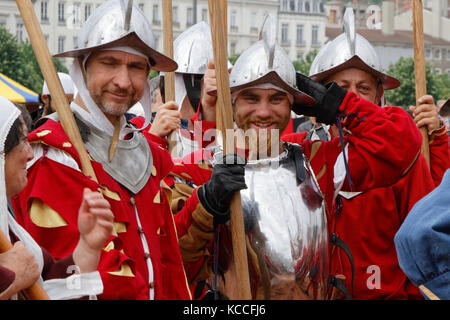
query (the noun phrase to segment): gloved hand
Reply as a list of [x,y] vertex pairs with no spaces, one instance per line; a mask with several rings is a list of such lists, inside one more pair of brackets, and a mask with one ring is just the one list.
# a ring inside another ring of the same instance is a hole
[[318,122],[330,125],[335,123],[338,109],[342,102],[347,92],[347,91],[334,82],[323,85],[298,72],[296,74],[297,86],[299,90],[313,97],[316,101],[316,105],[309,107],[296,104],[293,105],[293,111],[299,114],[316,117],[317,122]]
[[247,187],[245,183],[245,159],[235,154],[224,155],[222,164],[216,164],[213,168],[212,174],[208,182],[207,182],[198,189],[197,193],[199,200],[206,210],[214,216],[214,224],[222,224],[227,222],[230,218],[230,205],[231,199],[234,193],[242,189],[246,189]]

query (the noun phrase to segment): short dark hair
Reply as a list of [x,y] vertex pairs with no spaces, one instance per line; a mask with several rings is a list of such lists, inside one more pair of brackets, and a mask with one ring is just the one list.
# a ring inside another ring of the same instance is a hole
[[31,125],[31,117],[28,111],[24,106],[20,104],[14,103],[14,105],[22,112],[19,116],[14,122],[9,132],[5,141],[5,154],[7,154],[15,147],[20,144],[20,143],[26,136],[28,130],[29,132]]
[[12,149],[18,145],[19,145],[22,140],[26,135],[26,133],[24,123],[22,116],[19,116],[14,122],[9,132],[5,141],[5,155],[9,153]]

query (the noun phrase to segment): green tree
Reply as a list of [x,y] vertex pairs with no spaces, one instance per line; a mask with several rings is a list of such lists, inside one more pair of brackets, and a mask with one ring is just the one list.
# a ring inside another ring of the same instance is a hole
[[[393,105],[400,106],[407,108],[411,105],[416,105],[415,88],[414,65],[414,59],[411,57],[405,58],[401,57],[395,64],[390,65],[387,71],[388,74],[398,79],[402,84],[396,89],[386,91],[385,95],[388,105]],[[448,74],[439,75],[431,73],[431,67],[426,63],[426,78],[427,94],[431,95],[436,101],[449,96],[449,84],[450,82]]]
[[[0,72],[23,85],[33,91],[40,93],[42,89],[44,79],[31,44],[28,42],[22,43],[18,43],[17,39],[8,30],[3,27],[0,27]],[[67,69],[58,58],[53,58],[57,71],[60,72],[68,73]]]
[[319,50],[315,49],[313,50],[308,52],[304,58],[300,61],[294,61],[293,64],[295,69],[301,73],[305,75],[309,75],[311,65]]
[[236,61],[239,57],[241,55],[237,54],[236,54],[229,56],[229,58],[228,59],[232,65],[234,65]]
[[16,38],[11,34],[9,32],[5,27],[1,26],[0,29],[0,72],[13,79],[16,80],[16,78],[23,78],[23,75],[21,73],[21,64],[22,62],[20,48]]

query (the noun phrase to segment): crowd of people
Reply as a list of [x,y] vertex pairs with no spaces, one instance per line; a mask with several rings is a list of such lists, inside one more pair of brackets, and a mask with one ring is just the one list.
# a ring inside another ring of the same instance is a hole
[[[432,96],[426,94],[409,112],[386,103],[383,91],[398,88],[401,82],[383,71],[374,48],[360,35],[347,30],[320,49],[307,76],[296,71],[289,57],[273,36],[275,23],[267,16],[258,41],[245,50],[228,70],[234,123],[233,152],[225,154],[216,126],[217,81],[210,29],[205,21],[190,27],[175,40],[173,59],[156,50],[151,26],[138,6],[127,8],[118,0],[108,0],[93,12],[78,35],[78,48],[55,56],[74,58],[69,75],[59,75],[97,179],[84,175],[79,154],[66,134],[44,84],[41,108],[32,115],[0,97],[0,216],[0,227],[14,247],[0,255],[0,299],[28,298],[25,290],[38,281],[52,299],[165,300],[239,299],[230,218],[235,193],[240,193],[244,225],[251,299],[319,300],[358,299],[449,299],[450,234],[449,219],[450,150],[447,129]],[[164,72],[175,72],[175,100],[166,102],[164,91]],[[427,128],[429,153],[426,157],[421,151],[423,140],[419,127]],[[344,26],[354,26],[353,9],[346,9]],[[66,277],[80,277],[80,286],[68,288]],[[308,125],[293,126],[298,116],[308,118]],[[159,77],[149,80],[150,70],[160,71]],[[177,148],[169,150],[169,142],[175,142]]]

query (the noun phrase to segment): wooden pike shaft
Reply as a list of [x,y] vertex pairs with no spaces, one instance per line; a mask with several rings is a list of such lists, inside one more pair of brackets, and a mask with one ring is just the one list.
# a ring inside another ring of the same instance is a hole
[[[83,173],[95,181],[97,180],[88,155],[86,151],[73,115],[70,109],[68,100],[65,94],[49,51],[32,4],[30,0],[15,0],[20,12],[39,65],[52,97],[53,105],[56,110],[62,126],[65,132],[77,151],[79,155]],[[42,300],[50,299],[38,282],[33,285],[33,286],[26,290],[28,292],[31,299]],[[0,240],[3,249],[9,250],[12,246],[4,235]]]
[[[36,281],[33,285],[28,288],[24,290],[30,298],[30,299],[35,300],[50,300],[49,296],[47,294],[40,284]],[[13,248],[13,246],[10,242],[8,238],[0,231],[0,253],[3,253]]]
[[[416,105],[418,105],[418,99],[426,94],[426,73],[424,53],[424,45],[423,22],[423,8],[421,0],[413,0],[413,25],[414,47],[414,67],[415,77],[416,99]],[[423,138],[421,150],[429,166],[430,166],[429,149],[428,134],[426,126],[420,128]]]
[[51,56],[37,18],[30,0],[15,0],[20,12],[42,73],[47,84],[52,97],[52,105],[56,110],[58,117],[65,132],[71,142],[79,155],[83,173],[95,181],[97,180],[88,155],[77,126],[73,115],[70,109],[68,99],[66,97]]
[[[172,12],[172,0],[162,0],[163,18],[163,38],[164,52],[166,56],[173,59],[173,34],[172,19],[173,21]],[[171,101],[175,101],[175,83],[174,79],[175,75],[174,72],[164,72],[164,90],[165,102]],[[168,149],[171,154],[176,146],[176,129],[168,136]]]
[[[223,24],[220,3],[218,6],[216,0],[208,0],[214,56],[217,84],[217,101],[216,108],[222,110],[218,114],[216,122],[217,128],[221,128],[223,140],[224,154],[232,153],[236,150],[228,150],[227,145],[227,129],[233,129],[233,122],[230,90],[229,85],[227,66],[227,54],[223,44],[225,41]],[[240,192],[236,192],[232,199],[230,207],[231,216],[230,220],[234,262],[236,266],[236,275],[239,295],[238,299],[245,300],[251,300],[251,295],[245,235],[244,224],[241,202]]]

